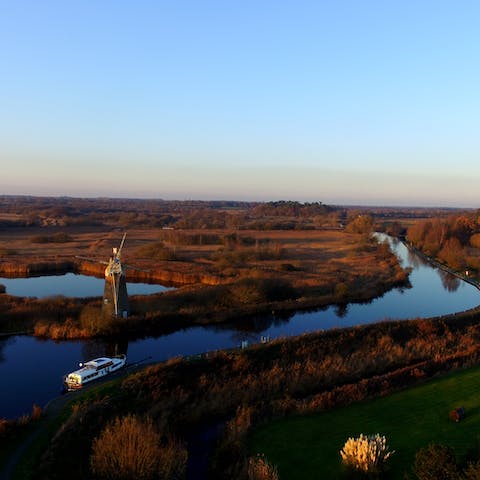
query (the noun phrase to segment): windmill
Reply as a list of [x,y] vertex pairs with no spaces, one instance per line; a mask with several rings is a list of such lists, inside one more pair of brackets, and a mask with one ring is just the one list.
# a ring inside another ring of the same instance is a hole
[[101,263],[106,265],[105,272],[105,283],[102,307],[102,313],[107,316],[124,317],[128,316],[129,312],[129,304],[125,276],[124,267],[121,262],[121,255],[126,236],[125,232],[118,248],[114,247],[112,250],[113,253],[108,262],[80,256],[75,257],[90,262]]
[[103,299],[103,305],[102,309],[105,314],[117,317],[121,316],[126,317],[129,313],[129,304],[125,278],[125,273],[121,263],[121,254],[126,236],[125,232],[122,239],[119,248],[114,247],[112,250],[113,255],[110,258],[105,270],[105,283]]

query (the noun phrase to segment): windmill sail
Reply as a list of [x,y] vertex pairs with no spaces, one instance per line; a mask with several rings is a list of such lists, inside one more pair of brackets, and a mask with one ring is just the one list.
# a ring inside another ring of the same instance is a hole
[[121,263],[121,254],[125,240],[126,232],[123,237],[119,248],[113,248],[113,254],[110,258],[105,271],[105,284],[103,300],[103,313],[106,315],[119,317],[120,316],[125,317],[129,315],[129,305],[124,270]]

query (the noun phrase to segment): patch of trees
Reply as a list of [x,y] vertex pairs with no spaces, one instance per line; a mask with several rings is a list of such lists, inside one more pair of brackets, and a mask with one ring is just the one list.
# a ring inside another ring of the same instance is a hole
[[439,259],[455,269],[459,270],[470,269],[478,271],[480,267],[480,211],[452,215],[446,218],[437,218],[416,223],[408,229],[407,238],[414,246],[428,255]]
[[324,204],[320,202],[302,203],[295,201],[273,201],[255,205],[248,213],[254,217],[262,217],[266,216],[275,217],[290,217],[309,218],[330,213],[335,209],[332,207]]
[[367,235],[373,232],[373,228],[374,224],[372,217],[369,215],[364,214],[360,214],[349,221],[344,230],[349,233],[354,233],[363,234]]

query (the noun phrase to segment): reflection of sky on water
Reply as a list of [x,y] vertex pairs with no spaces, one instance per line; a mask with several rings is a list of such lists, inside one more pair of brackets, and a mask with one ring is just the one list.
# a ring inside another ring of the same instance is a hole
[[[99,356],[126,352],[131,363],[150,357],[150,361],[160,361],[172,357],[240,346],[244,339],[256,344],[262,335],[272,338],[295,335],[322,329],[341,327],[390,319],[399,319],[434,316],[466,310],[479,304],[480,292],[474,287],[442,271],[435,269],[408,251],[402,244],[397,242],[395,248],[403,266],[413,268],[410,277],[412,288],[400,288],[391,290],[383,296],[368,303],[333,306],[320,310],[308,312],[278,314],[274,312],[268,315],[247,319],[232,325],[219,325],[211,327],[194,327],[156,338],[152,337],[138,340],[93,340],[73,342],[62,342],[44,341],[26,336],[20,336],[0,340],[0,377],[2,381],[2,392],[0,396],[0,416],[11,417],[30,411],[33,403],[43,405],[58,393],[63,375],[77,367],[78,363]],[[103,281],[96,278],[102,285],[99,291],[103,292]]]
[[0,364],[0,377],[2,381],[2,387],[0,397],[0,417],[9,418],[31,412],[33,402],[43,407],[48,401],[59,394],[62,383],[62,379],[68,370],[75,370],[81,358],[82,342],[55,342],[48,340],[44,341],[33,337],[25,336],[15,336],[3,349],[4,360]]
[[[21,278],[0,278],[0,284],[6,285],[6,292],[11,295],[43,298],[50,296],[61,295],[69,297],[94,297],[103,296],[105,280],[91,276],[68,273],[64,275]],[[135,283],[127,283],[127,290],[130,295],[158,293],[167,289],[166,287],[157,284]]]

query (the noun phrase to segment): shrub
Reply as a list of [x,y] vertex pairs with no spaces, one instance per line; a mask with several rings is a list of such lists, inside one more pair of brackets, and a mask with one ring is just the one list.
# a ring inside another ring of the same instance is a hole
[[160,435],[155,428],[151,420],[142,421],[133,415],[128,415],[122,418],[117,418],[105,428],[93,442],[90,463],[93,473],[103,478],[110,479],[130,479],[147,480],[155,478],[166,479],[182,478],[184,472],[187,458],[187,452],[177,441],[171,440],[164,445],[160,446]]
[[59,233],[50,236],[46,235],[40,235],[34,236],[30,238],[31,243],[38,243],[42,244],[47,243],[67,243],[73,241],[73,239],[69,234],[59,232]]
[[386,442],[385,436],[380,436],[378,433],[374,435],[366,435],[360,434],[359,438],[349,438],[340,452],[343,462],[348,468],[366,473],[377,473],[383,469],[386,462],[394,452],[390,450]]
[[476,461],[478,462],[473,463],[469,463],[463,473],[464,477],[463,476],[464,480],[479,480],[480,478],[480,460]]
[[289,282],[281,279],[259,278],[254,278],[249,277],[241,280],[229,286],[231,297],[236,304],[246,304],[267,302],[278,301],[295,298],[297,297],[297,293]]
[[345,229],[346,232],[351,233],[370,234],[373,230],[373,219],[368,215],[359,215],[349,222]]
[[426,448],[422,448],[416,453],[414,467],[414,473],[419,480],[452,480],[460,478],[458,468],[453,450],[449,447],[437,444],[431,444]]
[[264,455],[257,455],[257,456],[249,458],[248,465],[248,480],[279,480],[279,476],[276,467],[269,462]]
[[151,260],[172,261],[179,260],[179,259],[174,250],[166,246],[161,240],[157,242],[151,243],[138,248],[136,252],[137,256],[143,258],[147,258]]
[[480,233],[475,233],[477,234],[473,234],[470,238],[470,245],[475,248],[480,249]]
[[348,295],[348,286],[345,282],[340,282],[335,285],[334,290],[334,297],[336,301],[345,301]]
[[37,420],[40,419],[43,415],[43,411],[42,407],[39,406],[34,403],[32,409],[31,419],[33,420]]

